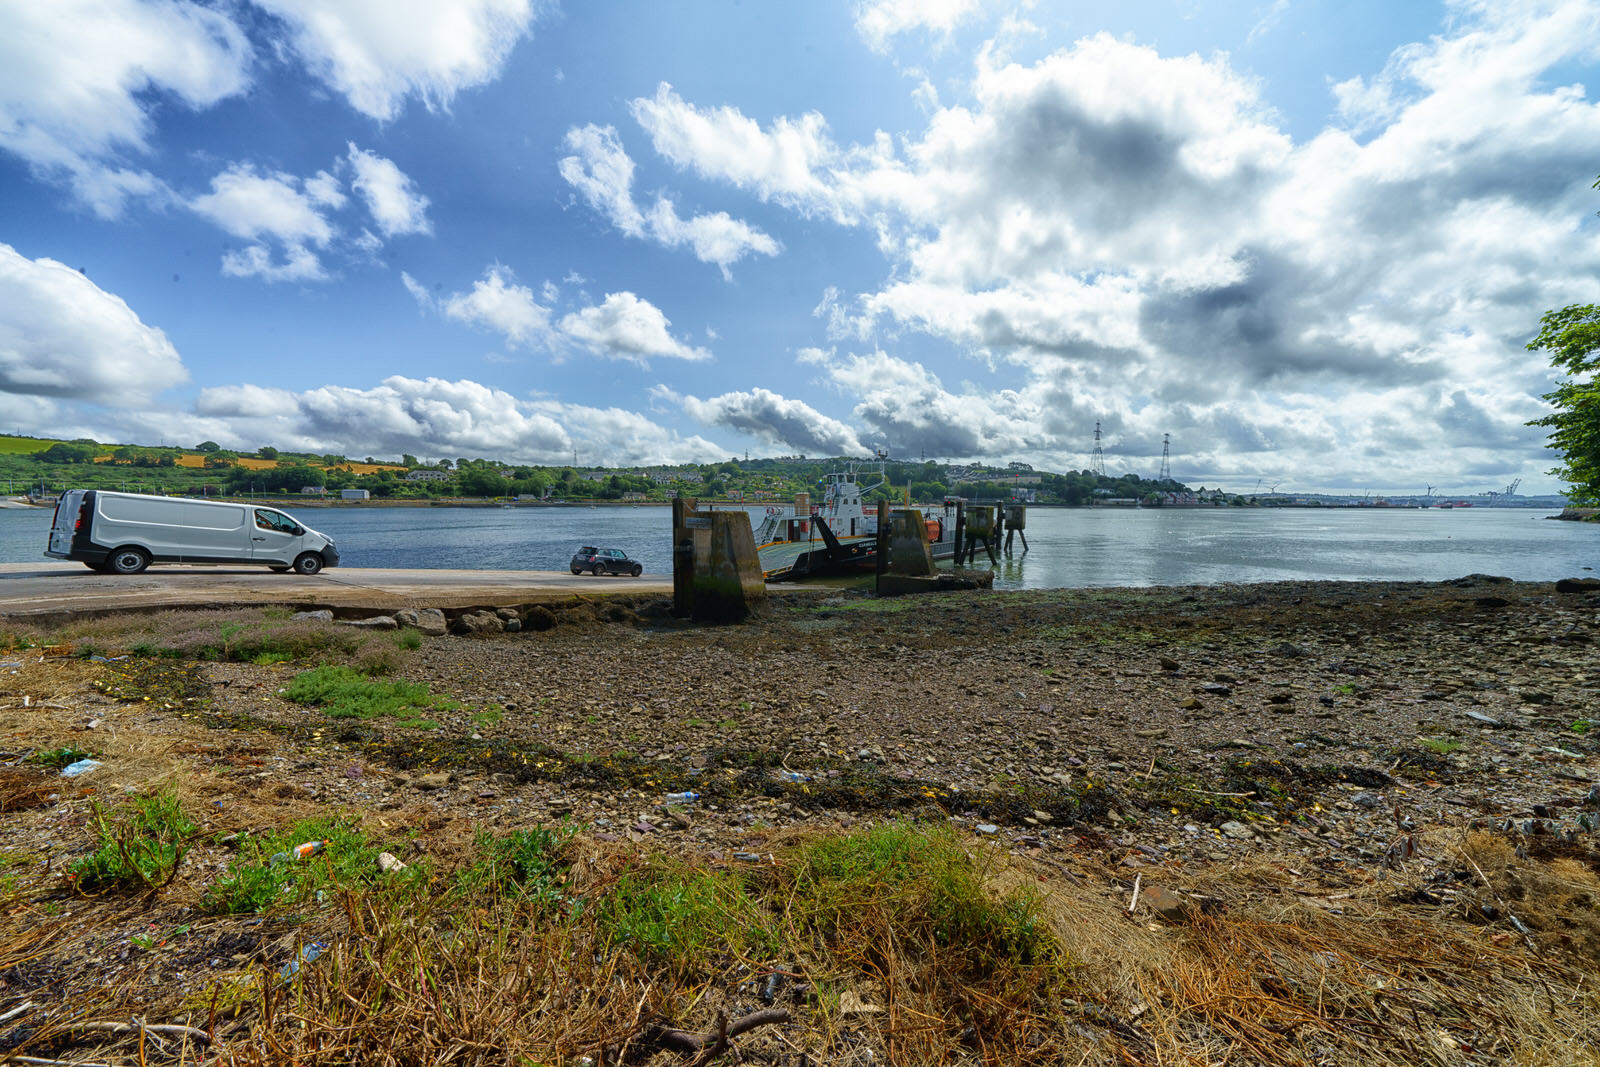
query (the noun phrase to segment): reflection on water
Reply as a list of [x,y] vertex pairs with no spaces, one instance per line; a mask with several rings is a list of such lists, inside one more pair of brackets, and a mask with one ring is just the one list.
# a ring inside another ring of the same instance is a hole
[[[1513,509],[1404,510],[1400,509],[1031,509],[1026,532],[1030,550],[1000,556],[995,585],[1002,589],[1207,584],[1277,580],[1441,580],[1481,571],[1529,581],[1579,575],[1594,564],[1600,525],[1547,521],[1544,513]],[[670,510],[664,507],[614,508],[292,508],[302,522],[336,538],[346,567],[564,570],[577,546],[589,544],[624,549],[654,575],[670,573]],[[47,509],[0,510],[0,563],[42,562],[51,512]]]

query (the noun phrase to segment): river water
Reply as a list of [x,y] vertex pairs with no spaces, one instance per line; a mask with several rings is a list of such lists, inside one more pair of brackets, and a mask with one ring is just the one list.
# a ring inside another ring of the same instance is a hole
[[[1518,509],[1074,509],[1030,508],[1027,517],[1028,551],[1001,558],[995,586],[1010,589],[1211,584],[1284,580],[1440,580],[1477,572],[1541,581],[1585,574],[1600,552],[1600,524],[1548,521],[1549,512]],[[662,507],[524,508],[304,508],[296,515],[302,522],[335,538],[345,567],[562,570],[580,544],[622,548],[641,561],[647,573],[670,574],[670,510]],[[51,513],[49,509],[0,509],[0,563],[42,562]]]

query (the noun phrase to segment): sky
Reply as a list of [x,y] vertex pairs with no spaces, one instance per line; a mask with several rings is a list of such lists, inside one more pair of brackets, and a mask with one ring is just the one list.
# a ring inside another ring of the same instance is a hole
[[676,464],[799,454],[1086,469],[1099,425],[1107,472],[1155,476],[1168,437],[1173,476],[1192,485],[1344,492],[1554,491],[1539,399],[1555,385],[1546,355],[1525,348],[1546,309],[1600,299],[1600,105],[1600,0],[1125,0],[1118,4],[1040,0],[674,0],[0,0],[0,431],[65,438],[343,453],[597,466]]

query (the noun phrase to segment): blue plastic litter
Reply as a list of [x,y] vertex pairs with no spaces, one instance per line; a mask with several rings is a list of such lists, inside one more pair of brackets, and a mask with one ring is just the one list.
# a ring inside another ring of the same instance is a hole
[[62,770],[61,777],[75,777],[95,769],[101,766],[101,761],[85,758],[68,765]]
[[326,949],[326,944],[321,942],[313,942],[303,946],[299,954],[299,958],[288,962],[280,970],[280,977],[286,980],[295,976],[299,971],[302,964],[314,962]]

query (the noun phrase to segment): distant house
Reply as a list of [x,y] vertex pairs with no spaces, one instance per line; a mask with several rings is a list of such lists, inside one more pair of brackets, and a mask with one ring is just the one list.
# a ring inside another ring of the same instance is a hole
[[302,486],[299,492],[303,495],[310,496],[326,496],[326,487],[318,485],[319,486]]
[[413,482],[432,481],[447,481],[451,476],[450,472],[434,470],[411,470],[406,473],[405,480]]
[[647,494],[635,491],[623,492],[622,500],[628,502],[633,502],[644,501],[648,499]]
[[340,498],[344,500],[361,501],[369,500],[371,495],[369,490],[363,489],[355,489],[347,488],[340,491]]
[[592,482],[604,482],[610,477],[611,472],[603,470],[593,470],[584,472],[580,475],[581,479]]

